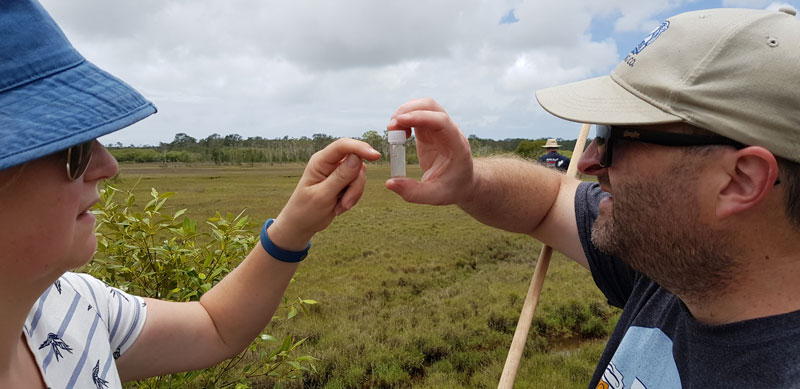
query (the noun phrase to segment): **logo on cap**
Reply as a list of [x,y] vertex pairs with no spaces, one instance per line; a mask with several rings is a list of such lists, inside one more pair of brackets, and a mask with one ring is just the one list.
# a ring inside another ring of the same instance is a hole
[[635,55],[640,53],[648,46],[652,43],[665,31],[669,28],[670,22],[665,20],[662,24],[653,31],[646,37],[628,54],[624,60],[625,63],[630,66],[633,67],[636,61]]
[[641,42],[631,51],[631,54],[638,54],[642,51],[649,45],[653,42],[665,31],[669,28],[670,22],[665,20],[663,23],[652,32]]

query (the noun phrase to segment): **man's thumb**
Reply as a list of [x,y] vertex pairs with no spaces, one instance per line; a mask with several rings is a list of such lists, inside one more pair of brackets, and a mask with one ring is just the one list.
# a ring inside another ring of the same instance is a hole
[[425,200],[421,196],[421,184],[415,180],[407,178],[393,178],[386,181],[386,188],[401,196],[406,202],[425,204]]

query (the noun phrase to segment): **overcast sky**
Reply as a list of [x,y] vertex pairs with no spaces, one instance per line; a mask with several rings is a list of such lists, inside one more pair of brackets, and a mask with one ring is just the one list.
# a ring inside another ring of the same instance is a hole
[[688,10],[723,7],[766,8],[800,4],[800,0],[785,2],[750,0],[439,0],[428,1],[388,0],[289,1],[257,0],[128,0],[41,0],[74,45],[89,60],[135,87],[158,107],[158,113],[126,129],[101,138],[102,143],[155,144],[172,141],[176,133],[184,132],[196,138],[236,133],[244,137],[299,137],[322,133],[335,136],[359,137],[367,130],[383,131],[392,112],[407,99],[430,96],[438,100],[460,125],[463,132],[485,138],[576,138],[579,125],[552,117],[539,107],[533,94],[538,89],[606,74],[640,41],[667,17]]

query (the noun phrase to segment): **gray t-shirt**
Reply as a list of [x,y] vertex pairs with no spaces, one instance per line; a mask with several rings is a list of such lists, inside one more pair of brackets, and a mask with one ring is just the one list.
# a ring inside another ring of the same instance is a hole
[[617,258],[600,253],[591,243],[591,228],[597,217],[599,201],[608,195],[601,190],[598,183],[587,183],[580,184],[576,193],[575,206],[579,235],[595,281],[611,305],[623,308],[619,321],[608,342],[589,385],[590,389],[650,388],[800,388],[800,311],[722,325],[706,325],[696,321],[680,299],[651,280],[631,269]]

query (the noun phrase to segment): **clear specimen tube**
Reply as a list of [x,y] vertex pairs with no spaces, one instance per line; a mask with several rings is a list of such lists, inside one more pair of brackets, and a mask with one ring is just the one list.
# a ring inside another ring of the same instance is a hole
[[388,132],[389,148],[391,172],[391,177],[406,177],[406,152],[405,148],[406,138],[406,130],[392,130]]

